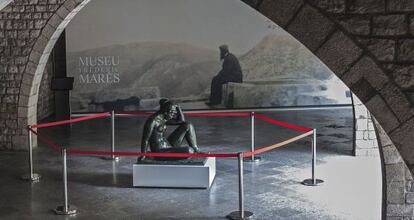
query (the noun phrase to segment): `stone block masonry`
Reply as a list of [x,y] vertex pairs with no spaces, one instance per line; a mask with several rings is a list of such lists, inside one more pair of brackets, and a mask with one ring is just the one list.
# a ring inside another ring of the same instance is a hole
[[50,39],[58,26],[69,13],[78,5],[84,1],[81,0],[15,0],[0,10],[0,50],[1,54],[0,61],[0,101],[2,108],[0,108],[0,126],[2,129],[0,136],[0,149],[22,150],[26,149],[27,144],[23,144],[26,139],[27,132],[25,129],[27,125],[37,123],[38,116],[42,117],[51,113],[50,105],[53,98],[52,93],[42,86],[40,92],[39,89],[42,77],[45,81],[50,80],[50,74],[43,77],[43,73],[36,73],[37,70],[43,70],[39,67],[41,56],[48,52],[45,46],[49,44]]
[[355,156],[379,156],[378,143],[375,130],[373,123],[372,116],[364,105],[357,96],[353,96],[354,104],[355,116],[354,114],[355,120],[355,148],[354,152]]
[[385,184],[386,193],[383,198],[386,202],[384,208],[386,212],[386,219],[412,219],[413,215],[414,201],[414,183],[413,176],[394,144],[381,126],[375,121],[375,126],[378,132],[378,138],[380,145],[380,149],[383,159],[384,170],[383,174],[385,179],[386,186]]

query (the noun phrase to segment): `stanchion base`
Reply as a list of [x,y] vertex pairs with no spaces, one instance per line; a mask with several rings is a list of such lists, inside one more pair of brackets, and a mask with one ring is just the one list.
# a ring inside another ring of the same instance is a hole
[[317,186],[322,184],[323,182],[324,184],[324,181],[319,179],[316,179],[315,184],[313,179],[304,179],[306,180],[302,181],[302,184],[308,186]]
[[262,161],[262,157],[256,156],[252,159],[252,157],[248,157],[244,158],[244,162],[258,162]]
[[31,178],[31,175],[30,174],[26,174],[22,176],[21,177],[22,180],[34,181],[36,182],[40,181],[41,175],[40,175],[36,173],[35,172]]
[[251,219],[253,215],[253,213],[249,211],[244,211],[244,215],[243,219],[241,216],[241,212],[239,211],[235,211],[231,213],[226,216],[226,218],[227,218],[231,220],[236,220]]
[[63,206],[58,206],[54,211],[56,215],[74,215],[78,212],[77,211],[76,207],[72,206],[69,206],[67,211],[65,213],[64,208]]
[[112,160],[117,162],[121,159],[118,157],[104,156],[106,157],[102,157],[102,159],[107,160]]

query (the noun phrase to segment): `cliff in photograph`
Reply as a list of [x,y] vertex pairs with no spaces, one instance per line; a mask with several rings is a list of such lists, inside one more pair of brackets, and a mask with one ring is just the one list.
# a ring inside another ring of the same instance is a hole
[[[163,96],[185,103],[185,108],[209,108],[202,104],[208,97],[211,80],[221,68],[218,51],[197,47],[192,45],[164,42],[139,42],[93,49],[69,54],[68,63],[68,73],[75,77],[75,85],[72,94],[72,106],[75,111],[94,111],[109,110],[117,106],[117,109],[126,110],[152,109],[157,107],[158,99]],[[244,54],[238,56],[243,70],[244,84],[233,85],[230,90],[226,91],[231,98],[226,99],[225,107],[264,107],[298,105],[310,105],[333,104],[344,101],[345,95],[341,93],[342,99],[336,100],[332,94],[334,90],[345,90],[346,88],[334,81],[332,72],[326,67],[304,47],[293,39],[285,36],[267,35],[251,49]],[[107,66],[101,59],[108,60]],[[105,68],[113,73],[105,73]]]

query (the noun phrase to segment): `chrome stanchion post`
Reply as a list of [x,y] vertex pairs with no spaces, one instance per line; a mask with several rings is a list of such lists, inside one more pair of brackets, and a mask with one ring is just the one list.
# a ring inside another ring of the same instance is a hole
[[66,149],[62,149],[63,167],[63,180],[64,188],[63,192],[64,196],[64,204],[63,206],[59,206],[54,210],[57,215],[73,215],[77,213],[77,211],[75,207],[71,206],[70,207],[68,202],[67,177],[67,156]]
[[[115,113],[113,109],[111,112],[111,151],[112,153],[115,152]],[[110,160],[119,161],[119,157],[115,156],[116,155],[112,155],[108,157],[103,157],[103,159]]]
[[[254,112],[252,112],[250,113],[251,125],[251,151],[252,153],[255,149],[255,126],[254,128],[255,124],[255,119]],[[255,157],[255,155],[252,155],[251,158],[252,161],[254,161]]]
[[253,213],[249,211],[245,211],[244,206],[244,193],[243,174],[243,153],[239,153],[238,155],[239,175],[239,210],[237,211],[231,212],[229,215],[225,216],[229,219],[233,220],[237,220],[250,219],[253,215]]
[[32,138],[32,134],[31,129],[30,131],[31,126],[28,126],[28,143],[29,163],[29,173],[22,176],[21,179],[25,180],[34,181],[39,181],[41,177],[39,174],[33,172],[33,151]]
[[310,179],[305,179],[302,183],[303,185],[310,186],[317,186],[323,183],[324,181],[320,179],[316,179],[315,171],[316,167],[316,129],[313,129],[313,135],[311,143],[312,143],[312,178]]
[[[250,114],[251,130],[251,152],[255,151],[255,112],[251,112]],[[245,159],[246,162],[257,162],[261,160],[261,157],[253,155],[252,156]]]
[[[115,151],[115,114],[114,110],[112,110],[111,115],[111,152],[114,153]],[[119,157],[118,157],[114,155],[112,155],[111,158],[112,160],[119,161]]]

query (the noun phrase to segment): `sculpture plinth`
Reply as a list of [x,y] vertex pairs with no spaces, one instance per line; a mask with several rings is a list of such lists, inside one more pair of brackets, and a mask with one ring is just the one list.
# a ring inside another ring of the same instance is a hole
[[173,161],[165,161],[145,160],[133,165],[133,187],[151,187],[174,188],[208,188],[212,185],[216,172],[216,158],[204,158],[202,160],[190,158],[185,160]]

